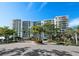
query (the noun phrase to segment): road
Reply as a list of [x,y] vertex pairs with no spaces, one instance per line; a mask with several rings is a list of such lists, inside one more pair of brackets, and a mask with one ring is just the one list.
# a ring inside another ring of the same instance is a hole
[[0,47],[0,56],[79,56],[79,46],[67,46],[59,45],[47,44],[41,45],[43,44],[37,44],[31,41],[27,41],[27,42],[16,43],[6,44],[1,44]]

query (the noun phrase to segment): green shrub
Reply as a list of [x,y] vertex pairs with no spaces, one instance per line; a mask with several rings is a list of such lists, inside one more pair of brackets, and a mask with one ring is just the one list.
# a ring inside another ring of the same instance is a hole
[[41,39],[35,39],[34,41],[37,43],[43,43]]
[[70,45],[71,45],[71,40],[67,39],[66,39],[62,41],[61,40],[56,42],[58,43],[56,44],[61,45],[67,45],[65,46]]
[[46,41],[47,40],[49,39],[42,39]]
[[57,45],[65,45],[65,42],[57,42]]
[[49,39],[48,38],[48,42],[53,42],[53,40]]
[[36,41],[37,38],[32,38],[31,41]]

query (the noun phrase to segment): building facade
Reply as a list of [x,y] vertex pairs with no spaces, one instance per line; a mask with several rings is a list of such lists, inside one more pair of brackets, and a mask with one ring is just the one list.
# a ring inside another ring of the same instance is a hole
[[33,26],[41,25],[41,21],[33,21]]
[[54,27],[59,28],[60,28],[61,32],[65,31],[67,29],[68,25],[68,17],[64,16],[56,16],[54,19],[54,23],[56,26]]
[[22,37],[25,38],[29,38],[30,36],[30,21],[22,21]]
[[19,37],[22,37],[22,30],[21,19],[14,19],[13,22],[13,28],[16,32],[16,34],[15,35]]
[[[42,21],[32,21],[34,22],[30,21],[21,21],[21,19],[14,19],[13,22],[13,28],[16,32],[16,35],[20,37],[26,38],[26,39],[33,36],[33,33],[31,31],[31,27],[34,26],[40,25],[40,26],[45,24],[47,22],[51,22],[55,27],[56,28],[60,28],[60,31],[63,32],[67,29],[68,25],[68,17],[64,16],[56,16],[54,19]],[[44,33],[43,32],[40,36],[43,38],[45,38],[47,35]]]

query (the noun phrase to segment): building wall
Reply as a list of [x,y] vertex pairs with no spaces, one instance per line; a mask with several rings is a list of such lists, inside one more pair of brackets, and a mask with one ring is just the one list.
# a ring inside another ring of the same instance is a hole
[[57,16],[54,18],[54,22],[56,26],[54,27],[59,28],[61,29],[61,31],[65,31],[67,29],[68,25],[68,18],[65,16]]
[[[17,35],[17,36],[22,37],[26,37],[28,38],[34,35],[31,33],[31,27],[33,26],[40,25],[44,25],[46,23],[46,20],[44,21],[32,21],[34,22],[30,21],[21,21],[21,19],[14,19],[13,22],[13,29],[16,31]],[[47,20],[48,21],[55,25],[55,28],[60,28],[62,30],[60,31],[65,31],[66,28],[67,30],[68,24],[68,18],[65,16],[56,16],[54,19],[53,21],[53,19],[49,20]],[[43,32],[41,35],[42,38],[45,38],[46,36]]]
[[23,21],[22,24],[22,37],[29,38],[30,36],[30,21]]
[[13,28],[16,32],[16,35],[20,37],[22,37],[21,32],[22,34],[21,27],[22,29],[21,24],[21,20],[20,19],[17,19],[13,20]]
[[34,21],[33,24],[33,26],[40,25],[41,25],[41,21]]

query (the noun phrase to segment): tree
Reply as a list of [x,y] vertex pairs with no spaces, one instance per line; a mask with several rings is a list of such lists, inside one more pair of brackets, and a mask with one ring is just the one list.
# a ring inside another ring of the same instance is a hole
[[79,25],[77,26],[76,27],[76,31],[79,35]]
[[64,36],[63,39],[65,43],[69,44],[73,44],[75,41],[74,40],[75,36],[75,32],[73,28],[68,27],[64,32],[62,35]]
[[74,34],[74,30],[71,28],[67,28],[65,32],[68,36],[73,36]]
[[76,28],[75,35],[76,45],[78,45],[79,33],[79,25],[77,25]]
[[47,22],[43,25],[44,29],[44,33],[47,34],[49,39],[52,39],[52,36],[54,32],[54,24],[51,23],[51,21],[44,21]]
[[8,29],[10,28],[6,26],[3,27],[0,27],[0,36],[1,36],[5,37],[5,41],[6,39],[8,43],[8,40],[11,35],[14,35],[12,34],[16,32],[12,29]]
[[36,26],[32,26],[32,32],[34,36],[35,37],[40,39],[41,38],[41,34],[43,31],[42,26],[38,25]]

